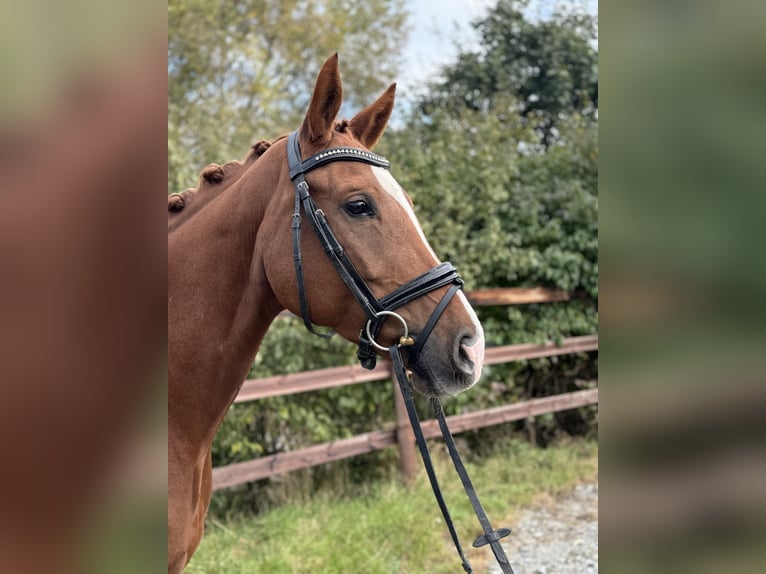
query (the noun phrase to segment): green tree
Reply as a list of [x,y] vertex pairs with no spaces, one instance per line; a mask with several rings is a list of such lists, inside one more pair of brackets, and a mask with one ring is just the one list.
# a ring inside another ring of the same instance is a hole
[[453,108],[465,107],[476,110],[490,110],[498,100],[513,94],[516,98],[516,110],[522,117],[530,119],[541,134],[543,143],[547,145],[553,141],[562,118],[574,113],[584,118],[595,119],[598,102],[598,53],[594,45],[597,35],[597,18],[582,10],[574,10],[555,5],[549,17],[530,19],[529,12],[530,0],[499,0],[486,16],[473,24],[480,39],[475,49],[461,50],[457,60],[443,69],[444,80],[433,86],[430,94],[424,98],[421,109],[427,113],[435,107],[446,106]]
[[335,50],[343,55],[342,68],[347,89],[345,99],[349,109],[359,108],[371,101],[396,75],[400,60],[399,49],[407,32],[404,0],[236,0],[169,0],[168,9],[168,111],[169,193],[194,184],[201,167],[212,161],[220,162],[243,157],[251,143],[259,139],[270,139],[298,126],[305,111],[319,66]]

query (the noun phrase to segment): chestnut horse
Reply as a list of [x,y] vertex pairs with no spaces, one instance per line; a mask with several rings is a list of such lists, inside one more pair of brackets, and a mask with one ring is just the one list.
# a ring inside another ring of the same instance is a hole
[[[215,433],[247,374],[264,334],[281,309],[301,314],[291,232],[295,195],[288,167],[288,138],[282,137],[259,151],[263,154],[201,183],[225,183],[225,190],[217,193],[200,189],[193,214],[184,215],[185,206],[171,202],[181,221],[169,225],[168,244],[168,571],[181,572],[200,542],[211,493],[211,446]],[[415,216],[410,199],[386,169],[356,161],[335,161],[305,174],[312,195],[356,269],[376,297],[382,297],[439,264]],[[410,360],[414,387],[425,395],[438,396],[464,391],[479,379],[483,365],[484,339],[482,328],[462,291],[447,304],[416,360]],[[394,105],[395,84],[350,121],[334,122],[343,97],[336,53],[323,65],[297,139],[303,159],[329,147],[341,146],[354,152],[371,150],[382,135]],[[317,235],[309,230],[298,241],[303,263],[303,288],[313,322],[330,328],[351,342],[359,342],[361,329],[368,319],[322,248]],[[401,306],[398,311],[413,333],[431,329],[426,324],[448,287],[443,285]],[[386,321],[375,338],[383,345],[395,344],[402,332],[398,321]]]

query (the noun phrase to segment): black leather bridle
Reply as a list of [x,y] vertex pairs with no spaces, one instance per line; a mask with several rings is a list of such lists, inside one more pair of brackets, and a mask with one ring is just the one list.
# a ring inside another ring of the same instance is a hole
[[[301,238],[302,212],[308,218],[326,254],[368,318],[366,324],[361,330],[357,355],[364,368],[373,369],[376,363],[376,350],[390,352],[393,369],[402,392],[410,421],[432,488],[466,573],[472,573],[471,566],[465,556],[438,484],[424,436],[417,415],[407,374],[401,354],[401,349],[408,349],[411,361],[416,360],[438,320],[455,294],[464,286],[454,266],[449,262],[442,263],[398,288],[380,299],[376,297],[358,272],[333,233],[324,213],[311,197],[305,174],[319,167],[335,161],[354,161],[389,169],[389,161],[383,157],[366,150],[349,147],[327,148],[302,161],[299,143],[299,134],[297,130],[288,136],[287,149],[289,174],[295,188],[295,207],[292,224],[293,254],[302,320],[311,333],[327,338],[333,333],[318,333],[312,325],[306,293],[302,263]],[[472,545],[478,547],[489,544],[504,574],[514,574],[498,540],[511,533],[507,528],[493,529],[480,502],[458,453],[445,419],[441,404],[437,398],[432,398],[431,403],[455,467],[485,534],[476,539]],[[437,305],[420,333],[412,335],[404,318],[394,310],[426,294],[446,286],[450,286]],[[402,324],[403,333],[398,342],[388,347],[379,344],[376,340],[384,323],[391,316]]]

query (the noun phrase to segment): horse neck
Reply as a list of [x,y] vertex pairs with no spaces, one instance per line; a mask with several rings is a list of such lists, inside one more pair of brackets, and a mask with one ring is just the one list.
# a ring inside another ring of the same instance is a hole
[[278,161],[263,158],[195,217],[169,235],[168,251],[169,391],[168,404],[169,426],[182,426],[184,434],[192,440],[209,443],[245,378],[263,337],[274,318],[282,308],[270,287],[256,248],[257,233],[282,171]]

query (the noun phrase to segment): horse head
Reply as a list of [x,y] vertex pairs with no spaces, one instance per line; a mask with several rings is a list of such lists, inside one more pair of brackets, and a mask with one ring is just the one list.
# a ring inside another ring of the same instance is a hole
[[[386,168],[355,161],[333,161],[304,174],[312,196],[349,259],[374,295],[381,298],[439,264],[439,260],[430,246],[414,213],[412,201]],[[432,396],[452,394],[466,389],[478,381],[483,367],[484,339],[482,327],[463,293],[459,292],[449,301],[418,354],[405,357],[417,391]],[[319,74],[305,118],[297,136],[303,160],[330,148],[351,148],[364,151],[372,150],[384,132],[394,105],[395,84],[391,85],[379,98],[349,121],[335,122],[342,100],[342,86],[336,54],[325,63]],[[300,251],[304,278],[303,286],[313,322],[330,328],[350,341],[357,342],[368,317],[326,255],[318,237],[309,227],[300,236]],[[295,196],[287,165],[287,140],[275,142],[265,157],[280,157],[283,164],[282,174],[258,233],[257,247],[270,286],[280,303],[295,314],[301,315],[298,279],[290,262],[294,255],[289,229]],[[412,336],[417,340],[449,286],[444,286],[416,298],[395,310],[406,322]],[[375,337],[382,346],[393,344],[403,335],[400,321],[388,319]]]

